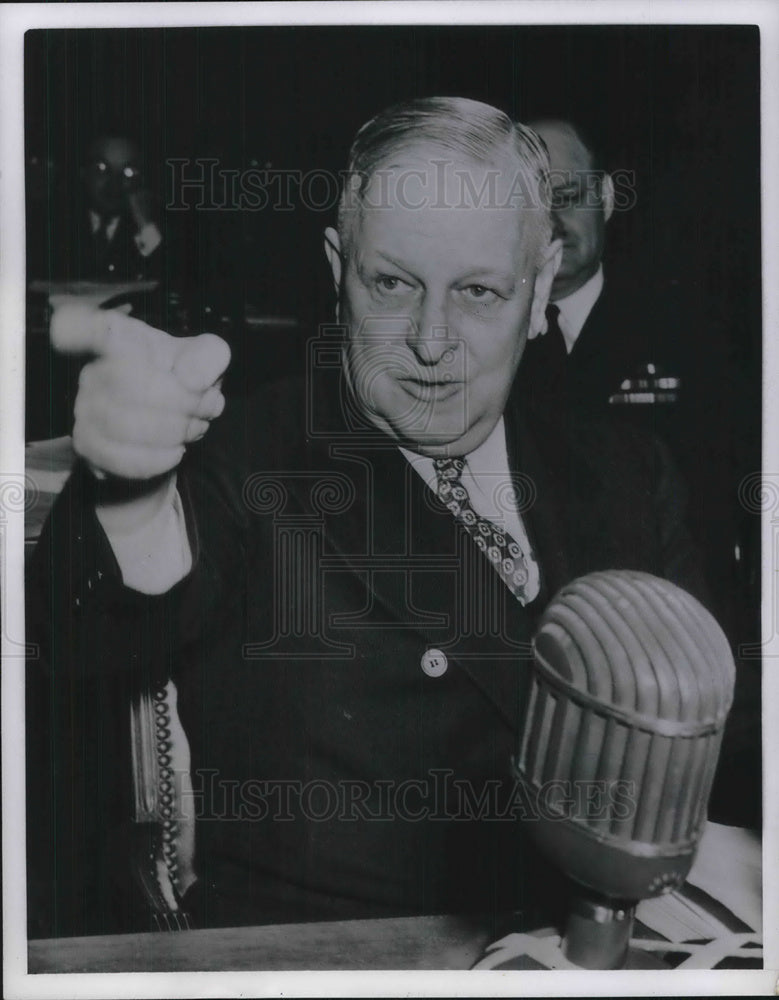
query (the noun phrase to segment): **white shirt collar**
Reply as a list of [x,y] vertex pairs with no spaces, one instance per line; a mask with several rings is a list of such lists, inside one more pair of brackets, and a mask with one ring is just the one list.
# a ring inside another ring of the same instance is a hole
[[[505,427],[503,415],[501,416],[485,441],[469,454],[456,457],[465,457],[472,472],[476,474],[480,472],[493,472],[501,470],[504,463],[508,467],[508,460],[505,439]],[[432,471],[432,482],[436,482],[432,459],[401,447],[400,450],[412,466],[416,467],[420,462],[424,468],[429,462]]]
[[559,324],[569,354],[572,350],[587,318],[601,293],[604,283],[603,268],[601,263],[593,276],[583,285],[573,293],[553,303],[560,309]]
[[[473,451],[465,456],[466,464],[463,476],[475,507],[484,517],[499,517],[501,513],[494,501],[498,478],[509,480],[509,464],[506,443],[504,419],[502,415],[486,440]],[[435,493],[437,488],[437,478],[432,459],[401,447],[400,450],[411,466]]]
[[[90,209],[89,214],[91,233],[96,234],[101,227],[102,217],[97,213]],[[111,217],[106,226],[106,235],[109,241],[112,239],[118,227],[120,220],[120,216]]]

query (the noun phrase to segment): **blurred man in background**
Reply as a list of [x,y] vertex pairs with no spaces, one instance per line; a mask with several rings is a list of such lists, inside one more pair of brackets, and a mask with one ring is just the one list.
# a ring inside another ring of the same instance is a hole
[[46,217],[36,223],[37,232],[31,226],[27,276],[33,280],[62,281],[86,280],[117,281],[139,280],[157,275],[161,265],[164,240],[149,186],[144,174],[144,164],[138,144],[126,135],[112,129],[96,136],[86,149],[79,170],[77,187],[72,177],[66,196],[54,190],[46,204]]
[[162,235],[154,220],[150,193],[143,185],[140,151],[133,141],[123,136],[101,136],[89,148],[83,174],[88,204],[88,217],[95,276],[117,278],[142,277],[158,254],[162,241]]
[[563,242],[562,262],[554,281],[548,313],[548,333],[529,345],[519,374],[525,391],[540,406],[602,414],[618,409],[632,419],[649,416],[651,430],[663,429],[667,417],[677,408],[681,386],[678,363],[665,336],[666,324],[658,314],[648,313],[644,299],[649,289],[637,290],[634,283],[605,277],[603,263],[607,226],[615,210],[615,184],[594,143],[572,122],[549,119],[530,123],[546,144],[550,156],[551,203],[555,237]]
[[[701,342],[695,327],[703,318],[675,288],[655,286],[638,252],[627,261],[603,263],[609,228],[620,205],[632,204],[617,187],[597,144],[577,123],[558,119],[539,119],[530,125],[544,141],[550,156],[550,189],[554,237],[562,242],[562,258],[552,286],[547,314],[547,333],[529,341],[516,378],[523,396],[536,410],[574,422],[592,415],[635,426],[655,435],[668,447],[690,490],[690,522],[710,584],[713,610],[734,644],[744,632],[744,621],[759,605],[759,584],[754,580],[750,590],[744,587],[740,557],[750,546],[735,497],[742,473],[723,464],[724,442],[712,432],[711,406],[727,392],[743,396],[746,389],[729,387],[737,374],[700,356],[695,347]],[[713,811],[724,819],[759,824],[760,738],[752,722],[760,713],[759,660],[740,661],[735,703],[726,737],[724,759],[713,801]],[[712,499],[722,496],[733,498],[717,505]]]
[[28,292],[27,307],[28,356],[27,371],[27,440],[49,439],[70,432],[76,385],[83,358],[60,358],[50,350],[47,335],[51,296],[88,296],[92,301],[131,306],[134,315],[176,331],[175,306],[195,284],[185,241],[176,235],[181,221],[176,217],[174,226],[158,210],[140,145],[120,128],[102,130],[87,146],[77,171],[53,164],[44,178],[28,164],[28,178],[37,184],[37,196],[28,214],[27,265]]

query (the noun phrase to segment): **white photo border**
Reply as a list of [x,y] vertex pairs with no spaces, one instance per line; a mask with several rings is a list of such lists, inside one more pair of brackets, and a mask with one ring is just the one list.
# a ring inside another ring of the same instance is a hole
[[[507,2],[331,3],[8,4],[0,9],[0,300],[2,323],[0,330],[0,495],[24,486],[24,164],[23,59],[24,32],[31,28],[220,26],[224,25],[427,24],[626,24],[758,24],[761,32],[761,124],[763,317],[763,471],[779,470],[779,184],[779,62],[769,54],[779,52],[779,7],[769,0],[745,0],[741,3],[688,0],[589,0],[511,0]],[[18,643],[24,632],[23,586],[23,505],[9,514],[2,539],[3,647],[2,689],[4,994],[9,997],[72,997],[363,996],[455,996],[726,995],[773,994],[779,977],[779,773],[779,740],[770,720],[779,707],[779,684],[773,667],[779,656],[779,642],[770,626],[779,607],[779,552],[769,518],[763,518],[763,636],[765,644],[763,720],[764,758],[764,883],[765,971],[708,972],[514,972],[461,974],[456,972],[178,973],[27,975],[24,827],[24,659],[18,656]]]

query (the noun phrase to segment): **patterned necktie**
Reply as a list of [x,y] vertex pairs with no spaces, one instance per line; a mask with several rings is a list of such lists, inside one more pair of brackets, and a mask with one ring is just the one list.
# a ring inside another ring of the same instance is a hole
[[[462,458],[434,459],[434,466],[437,478],[437,496],[450,511],[490,562],[516,598],[523,605],[528,604],[537,595],[537,568],[531,554],[526,556],[519,545],[508,533],[474,510],[468,493],[461,480],[466,461]],[[536,585],[530,594],[528,587],[531,577],[531,569]],[[529,559],[533,561],[532,569],[529,565]]]

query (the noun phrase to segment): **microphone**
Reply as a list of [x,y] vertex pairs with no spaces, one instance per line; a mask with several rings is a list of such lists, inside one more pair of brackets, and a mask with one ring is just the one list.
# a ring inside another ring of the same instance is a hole
[[534,641],[534,661],[513,767],[538,816],[525,828],[540,850],[578,885],[560,947],[567,961],[584,968],[609,969],[642,965],[628,954],[636,902],[679,888],[689,872],[703,828],[726,716],[732,703],[735,669],[729,643],[715,620],[695,598],[677,586],[646,573],[620,570],[591,573],[562,588],[545,611]]

